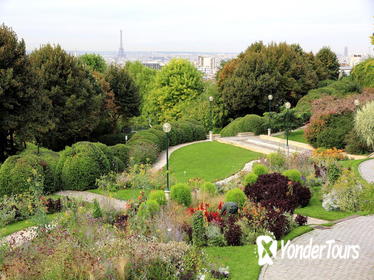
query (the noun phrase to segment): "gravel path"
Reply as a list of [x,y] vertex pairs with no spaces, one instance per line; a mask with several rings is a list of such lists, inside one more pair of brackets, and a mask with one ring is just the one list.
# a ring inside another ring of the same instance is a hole
[[362,162],[359,166],[359,171],[361,175],[364,179],[370,183],[374,183],[374,159],[373,159]]
[[316,229],[293,240],[290,244],[299,245],[308,245],[313,238],[313,244],[321,244],[326,245],[326,241],[335,240],[335,244],[342,245],[360,245],[358,259],[334,259],[325,257],[321,259],[307,260],[280,258],[279,253],[273,264],[264,266],[260,275],[259,280],[338,280],[346,279],[353,280],[374,280],[374,216],[362,216],[339,223],[328,229]]

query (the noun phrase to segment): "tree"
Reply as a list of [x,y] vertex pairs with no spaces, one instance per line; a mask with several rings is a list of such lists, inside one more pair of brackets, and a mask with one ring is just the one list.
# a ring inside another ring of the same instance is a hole
[[43,118],[40,113],[44,108],[45,104],[44,100],[39,95],[35,87],[35,82],[31,73],[29,60],[26,54],[24,40],[18,40],[16,33],[10,28],[4,25],[0,25],[0,162],[4,160],[7,156],[14,154],[16,151],[16,142],[25,141],[31,139],[35,131],[49,126],[48,118]]
[[319,80],[337,80],[339,75],[339,63],[336,54],[328,47],[324,47],[316,54],[315,58],[317,62],[317,74],[319,78]]
[[228,117],[232,118],[236,118],[250,113],[261,114],[268,110],[268,94],[273,95],[273,110],[288,101],[294,104],[312,88],[317,85],[318,79],[310,57],[297,45],[289,45],[285,43],[276,44],[272,43],[266,46],[261,41],[253,44],[236,58],[226,63],[217,75],[218,79],[218,87],[220,94],[228,112]]
[[362,109],[357,111],[357,113],[355,117],[355,130],[359,136],[360,137],[365,140],[367,145],[373,149],[374,149],[374,101],[371,102],[366,104]]
[[148,95],[145,101],[144,110],[147,116],[151,118],[153,121],[160,122],[180,119],[182,116],[182,111],[185,106],[188,106],[189,101],[193,100],[202,94],[204,88],[203,86],[202,73],[197,70],[189,61],[182,59],[173,59],[156,74],[155,87]]
[[50,111],[45,113],[45,118],[50,119],[54,126],[39,135],[37,140],[44,146],[56,150],[58,150],[79,140],[87,138],[91,132],[96,127],[100,114],[100,110],[103,99],[103,94],[93,75],[81,65],[77,59],[67,53],[59,46],[54,47],[48,44],[30,54],[30,60],[33,73],[39,85],[39,94],[47,99],[50,105]]
[[89,67],[91,71],[95,71],[97,72],[104,73],[107,67],[106,63],[104,59],[101,55],[95,54],[85,54],[81,56],[80,55],[79,59],[83,64]]
[[117,108],[117,113],[112,117],[117,120],[121,117],[124,121],[134,116],[139,115],[140,98],[138,90],[133,80],[127,70],[116,65],[110,65],[107,72],[106,71],[105,80],[110,84],[110,88],[114,95],[114,104]]

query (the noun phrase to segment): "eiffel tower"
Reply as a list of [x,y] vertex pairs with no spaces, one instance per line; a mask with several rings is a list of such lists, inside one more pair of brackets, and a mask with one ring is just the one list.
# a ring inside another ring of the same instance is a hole
[[123,61],[126,57],[124,50],[123,45],[122,30],[120,30],[120,45],[117,56],[117,62],[119,62]]

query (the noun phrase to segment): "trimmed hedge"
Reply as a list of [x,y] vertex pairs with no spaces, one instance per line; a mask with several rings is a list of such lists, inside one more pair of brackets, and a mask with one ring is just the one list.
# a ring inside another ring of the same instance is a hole
[[113,146],[108,147],[113,155],[122,161],[126,169],[129,163],[129,148],[127,145],[123,144],[117,144]]
[[243,117],[238,118],[233,121],[221,130],[221,136],[234,136],[241,132],[252,132],[257,135],[265,132],[266,130],[266,122],[265,118],[252,114],[250,114]]

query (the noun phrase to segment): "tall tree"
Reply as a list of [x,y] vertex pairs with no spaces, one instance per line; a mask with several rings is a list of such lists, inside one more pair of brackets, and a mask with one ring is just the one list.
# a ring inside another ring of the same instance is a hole
[[31,139],[36,131],[40,130],[44,127],[48,127],[48,119],[43,119],[40,113],[46,104],[44,99],[38,93],[36,89],[36,85],[30,70],[30,64],[25,49],[25,44],[23,40],[18,40],[16,33],[10,28],[4,25],[0,25],[0,162],[10,155],[16,152],[15,140],[19,141],[23,141]]
[[115,119],[117,120],[121,117],[124,121],[134,116],[138,116],[140,113],[139,109],[140,103],[140,98],[138,90],[133,80],[126,69],[122,68],[117,65],[110,65],[107,72],[106,71],[105,80],[110,84],[110,88],[114,95],[114,104],[117,108]]
[[189,101],[196,99],[200,95],[201,95],[204,89],[202,77],[202,73],[197,70],[189,61],[182,59],[173,59],[157,73],[155,83],[155,89],[150,92],[145,102],[144,109],[148,117],[149,117],[156,122],[162,122],[168,120],[176,120],[182,117],[181,113],[184,107],[188,105]]
[[54,47],[48,44],[30,54],[30,60],[33,72],[40,87],[39,94],[48,98],[51,108],[50,112],[44,116],[53,122],[54,126],[40,136],[39,140],[42,145],[52,149],[58,150],[80,139],[85,139],[96,126],[99,119],[101,106],[103,99],[103,93],[90,71],[86,70],[76,58],[68,54],[59,46]]
[[324,47],[316,54],[315,58],[317,62],[317,74],[319,78],[319,80],[337,80],[339,75],[339,63],[336,54],[328,47]]
[[80,55],[79,59],[83,64],[87,66],[93,71],[104,73],[107,67],[106,63],[104,59],[101,55],[97,54],[85,54],[81,56]]
[[273,109],[282,105],[287,101],[295,104],[310,89],[316,86],[318,79],[313,66],[308,55],[297,45],[289,45],[285,43],[264,45],[261,41],[253,44],[236,58],[226,63],[217,75],[219,92],[228,112],[228,117],[235,118],[251,113],[261,114],[268,110],[268,94],[273,95]]

